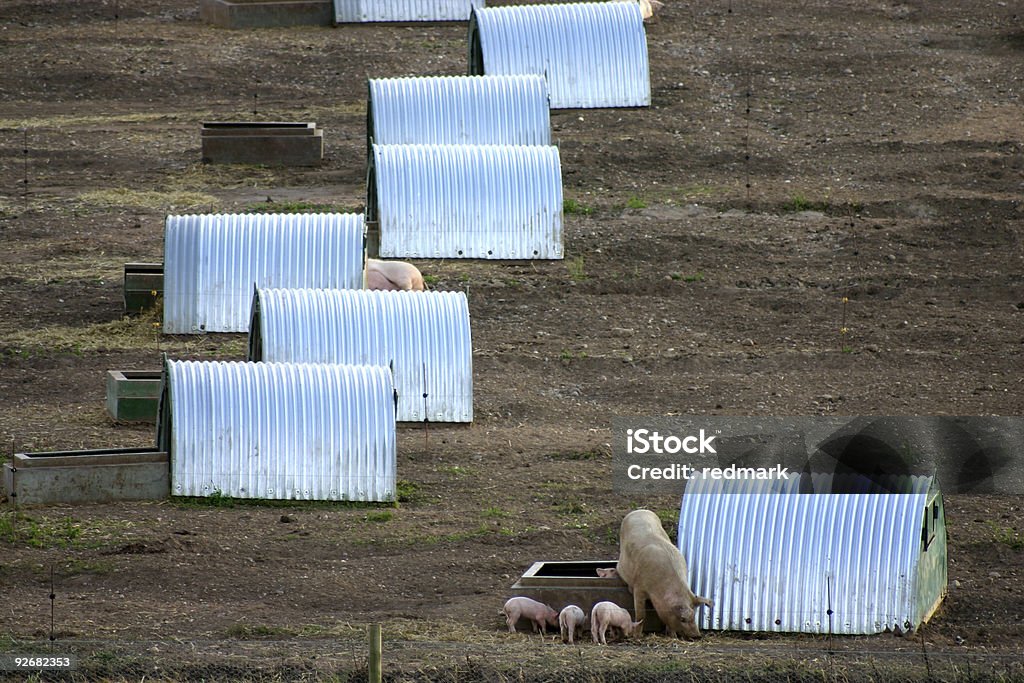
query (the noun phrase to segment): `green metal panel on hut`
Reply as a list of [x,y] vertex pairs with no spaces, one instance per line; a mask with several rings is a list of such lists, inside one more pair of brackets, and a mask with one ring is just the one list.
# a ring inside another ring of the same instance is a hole
[[919,556],[917,582],[918,613],[921,622],[928,622],[940,605],[948,590],[948,548],[943,499],[942,494],[933,483],[929,491],[922,522],[922,550]]

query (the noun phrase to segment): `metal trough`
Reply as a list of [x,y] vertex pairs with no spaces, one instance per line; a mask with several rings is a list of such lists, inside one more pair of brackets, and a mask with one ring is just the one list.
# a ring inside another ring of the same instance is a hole
[[202,163],[241,164],[252,164],[272,166],[312,166],[320,163],[323,157],[323,131],[317,128],[315,122],[204,122],[201,129]]
[[106,408],[109,415],[118,422],[137,422],[156,423],[162,380],[162,371],[149,371],[109,370],[106,379]]
[[124,267],[124,309],[126,314],[136,314],[155,307],[158,298],[163,292],[163,263],[127,263]]
[[200,0],[199,7],[201,20],[219,27],[228,29],[282,27],[310,25],[332,25],[334,17],[334,8],[332,0]]
[[4,482],[9,502],[15,505],[39,505],[161,499],[169,496],[169,454],[151,449],[130,448],[126,449],[65,451],[15,454],[12,462],[4,465]]
[[[557,611],[572,603],[581,607],[588,616],[596,603],[607,600],[627,609],[633,615],[633,597],[625,583],[618,577],[610,578],[598,577],[596,569],[601,568],[616,568],[616,560],[598,561],[535,562],[512,586],[510,596],[526,596],[547,604]],[[664,626],[649,604],[643,626],[645,632],[663,631]],[[516,629],[529,631],[531,627],[528,621],[521,619]]]

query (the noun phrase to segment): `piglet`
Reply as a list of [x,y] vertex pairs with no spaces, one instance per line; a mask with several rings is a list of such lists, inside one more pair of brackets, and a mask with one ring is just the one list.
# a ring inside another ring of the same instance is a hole
[[613,578],[617,579],[620,578],[618,573],[617,568],[597,568],[596,571],[598,577],[603,578]]
[[559,614],[547,605],[526,597],[512,597],[505,603],[503,611],[506,617],[509,632],[516,632],[515,624],[522,616],[533,622],[534,634],[539,631],[546,634],[546,626],[550,624],[553,628],[559,625]]
[[581,634],[586,617],[584,611],[579,607],[575,605],[568,605],[560,612],[558,620],[561,634],[562,643],[574,644],[574,637],[577,633]]
[[609,629],[620,629],[625,637],[638,635],[642,621],[632,621],[631,616],[627,610],[609,601],[603,601],[595,604],[591,612],[591,630],[594,643],[606,644],[606,634]]

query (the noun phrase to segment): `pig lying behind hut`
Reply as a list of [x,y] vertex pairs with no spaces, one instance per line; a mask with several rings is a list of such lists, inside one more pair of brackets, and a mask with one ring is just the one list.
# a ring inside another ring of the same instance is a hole
[[528,619],[533,623],[534,632],[546,633],[546,626],[550,624],[553,628],[559,626],[559,614],[547,605],[526,597],[519,596],[511,598],[505,603],[503,611],[506,617],[509,632],[516,632],[515,624],[522,616]]
[[617,566],[619,576],[627,585],[633,594],[635,614],[638,619],[643,620],[646,602],[649,598],[665,627],[667,635],[699,638],[701,634],[696,622],[694,608],[701,604],[712,607],[712,601],[694,594],[688,584],[686,563],[682,555],[666,534],[657,515],[650,511],[641,509],[626,514],[620,528],[620,554]]
[[640,6],[642,18],[645,19],[651,18],[656,10],[663,6],[664,3],[659,0],[638,0]]
[[425,291],[425,284],[423,278],[419,270],[412,264],[400,261],[384,261],[376,259],[368,258],[366,262],[366,285],[369,290],[380,290]]
[[591,635],[594,643],[607,644],[606,637],[610,629],[619,629],[625,637],[638,635],[642,626],[642,621],[633,621],[628,611],[612,602],[608,601],[603,601],[594,605],[591,611]]
[[568,605],[562,609],[558,618],[562,641],[563,643],[574,644],[574,638],[577,634],[582,635],[582,632],[586,618],[584,611],[578,605]]

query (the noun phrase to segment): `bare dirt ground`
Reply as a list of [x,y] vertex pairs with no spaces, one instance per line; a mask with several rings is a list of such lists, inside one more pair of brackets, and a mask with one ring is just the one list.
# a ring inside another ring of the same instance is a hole
[[[504,634],[498,612],[512,582],[534,561],[614,558],[621,516],[638,505],[673,514],[678,498],[621,496],[611,490],[610,421],[615,415],[1020,415],[1024,406],[1024,203],[1023,9],[1019,2],[668,2],[647,26],[653,99],[650,109],[552,111],[553,136],[560,147],[566,200],[566,261],[533,263],[417,262],[438,288],[469,290],[474,342],[475,423],[470,427],[401,431],[398,449],[404,500],[392,511],[331,505],[215,505],[176,501],[23,510],[0,505],[0,636],[7,652],[51,634],[50,572],[58,589],[53,629],[60,642],[116,643],[115,654],[152,641],[205,642],[205,655],[186,650],[179,661],[205,661],[211,650],[244,655],[255,639],[273,639],[290,656],[326,639],[361,642],[363,623],[383,622],[387,639],[430,642],[436,655],[524,660],[539,642]],[[360,211],[365,202],[365,98],[367,77],[466,73],[466,24],[382,25],[229,31],[202,24],[196,2],[8,0],[0,5],[0,436],[4,452],[152,445],[153,427],[114,424],[103,411],[105,370],[158,368],[163,351],[176,358],[244,358],[243,336],[161,337],[148,320],[122,320],[122,265],[162,260],[163,217],[168,213],[245,210],[275,202]],[[1019,497],[947,496],[951,593],[919,642],[885,636],[841,639],[836,649],[884,655],[925,648],[940,655],[1019,655],[1024,627],[1024,514]],[[199,162],[199,123],[219,119],[316,121],[325,131],[326,159],[315,169],[204,166]],[[759,672],[765,656],[801,661],[824,645],[821,638],[713,633],[691,646],[651,635],[617,653],[676,654],[720,672],[747,652]],[[404,662],[413,669],[433,660],[420,651]],[[864,669],[848,662],[843,675],[854,679]]]

